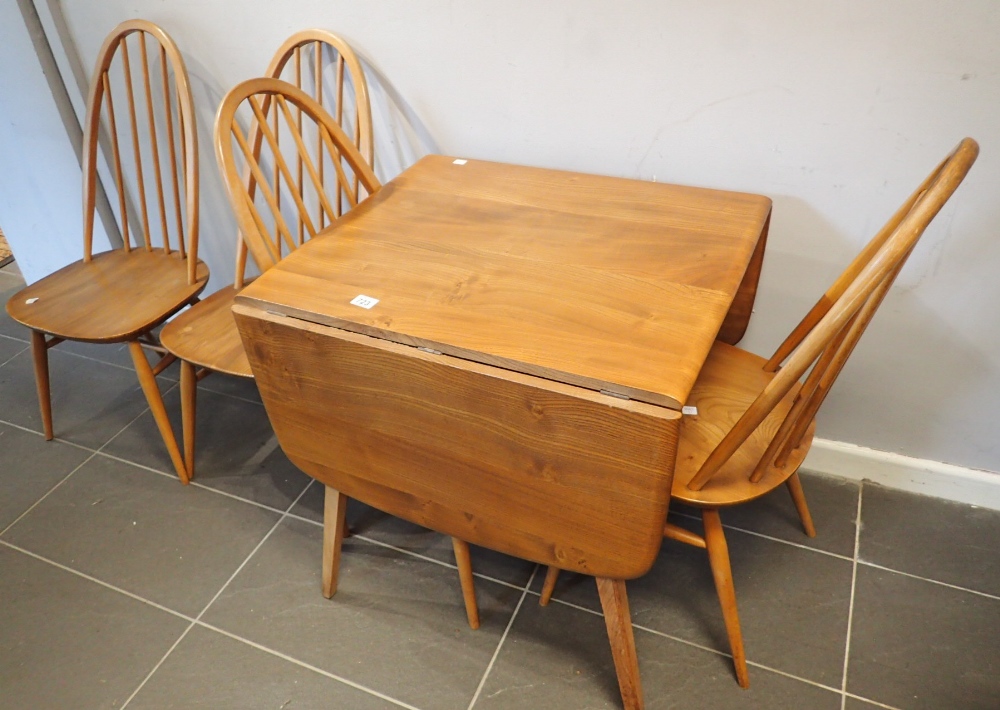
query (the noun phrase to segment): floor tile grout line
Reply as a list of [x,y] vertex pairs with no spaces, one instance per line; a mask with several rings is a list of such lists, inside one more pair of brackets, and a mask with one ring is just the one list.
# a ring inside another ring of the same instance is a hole
[[70,472],[54,485],[43,495],[24,511],[12,522],[0,531],[0,538],[5,534],[46,499],[50,495],[60,487],[73,475],[81,468],[93,459],[97,455],[95,451],[70,471]]
[[12,340],[23,343],[30,347],[30,341],[18,337],[0,333],[0,338]]
[[[100,364],[106,365],[135,373],[134,367],[104,360],[90,356],[63,349],[56,352],[76,357]],[[214,394],[245,402],[259,407],[263,407],[263,403],[252,399],[202,386],[199,386],[201,390]],[[21,350],[6,361],[0,363],[0,367],[6,364],[26,351],[30,349],[30,341],[26,341],[9,335],[0,334],[0,338],[10,339],[21,343],[25,343],[26,347]],[[163,382],[170,382],[175,385],[179,384],[179,380],[167,379]]]
[[[2,367],[25,352],[30,349],[30,345],[28,345],[23,348],[7,359],[0,363],[0,367]],[[16,342],[21,342],[20,340]]]
[[[710,647],[648,627],[633,622],[633,628],[648,633],[726,658],[732,659],[731,653]],[[821,688],[839,695],[841,691],[834,687],[806,678],[748,659],[748,665],[798,681]],[[553,597],[550,601],[596,616],[603,618],[604,614],[602,612]],[[540,596],[539,592],[529,590],[529,595]],[[857,696],[860,700],[864,698]]]
[[300,493],[246,557],[237,567],[230,576],[186,628],[143,679],[121,707],[120,710],[124,710],[163,664],[196,624],[225,590],[233,580],[244,568],[280,525],[285,518],[285,514],[296,504],[309,487],[307,484]]
[[860,700],[886,710],[900,710],[900,708],[867,698],[848,692],[844,696],[854,699]]
[[[83,466],[100,453],[101,449],[92,452],[90,456],[82,462],[26,510],[14,521],[0,532],[0,535],[4,534],[28,514],[55,490],[59,487]],[[106,442],[101,448],[119,435],[147,411],[149,411],[148,405],[143,411],[134,418]]]
[[[100,449],[96,449],[68,440],[56,436],[53,440],[93,454],[125,464],[172,479],[177,479],[176,473],[163,470],[104,451]],[[280,514],[284,513],[282,509],[239,496],[226,491],[208,486],[196,480],[192,480],[189,485],[221,495]],[[38,436],[45,436],[42,432],[8,421],[0,420],[0,425],[6,425],[24,432]],[[291,516],[309,522],[314,522],[293,514]],[[148,407],[138,417],[149,411]],[[136,421],[132,420],[126,428]]]
[[[208,486],[193,479],[189,485],[250,505],[316,526],[322,527],[323,523],[290,512],[291,507],[285,511],[281,509]],[[96,450],[67,440],[56,438],[55,440],[92,453],[85,463],[96,455],[113,460],[171,479],[176,479],[176,474],[165,471],[100,450]],[[456,570],[458,566],[422,554],[386,543],[359,533],[354,535],[359,539],[409,556]],[[522,586],[478,572],[474,572],[475,577],[514,589],[521,590]],[[0,425],[7,425],[31,434],[43,436],[43,434],[27,427],[2,420],[0,420]],[[296,503],[315,480],[313,478],[296,499]],[[130,426],[135,420],[125,426]],[[41,498],[32,507],[41,501]],[[148,408],[140,416],[147,412]]]
[[[147,399],[146,404],[147,406],[121,429],[107,440],[102,446],[97,449],[97,453],[103,453],[105,448],[109,445],[123,433],[127,429],[147,413],[152,412]],[[171,386],[164,391],[160,391],[161,398],[180,386],[178,382],[172,382]]]
[[110,590],[189,622],[194,621],[193,617],[163,605],[100,579],[81,571],[55,561],[0,538],[0,545],[4,546],[33,558]]
[[195,625],[195,621],[193,619],[165,653],[147,674],[132,693],[129,696],[121,706],[119,710],[125,710],[134,698],[141,690],[171,654],[176,647],[181,643]]
[[848,672],[850,656],[850,646],[852,631],[857,575],[857,569],[859,553],[862,521],[863,494],[864,488],[862,484],[859,488],[855,526],[855,537],[854,554],[852,568],[851,586],[845,644],[844,660],[841,685],[841,710],[846,710]]
[[420,710],[414,706],[334,673],[312,665],[306,662],[277,650],[258,643],[240,636],[204,621],[196,620],[195,625],[215,632],[256,649],[274,656],[311,671],[387,701],[409,710]]
[[310,486],[306,485],[303,489],[259,542],[232,574],[197,616],[195,621],[200,620],[215,601],[219,598],[235,577],[239,574],[282,523],[287,516],[289,510],[293,508],[303,496]]
[[222,634],[247,645],[275,656],[393,703],[409,710],[420,710],[413,706],[344,678],[262,645],[175,610],[80,571],[59,563],[4,540],[0,540],[0,545],[52,566],[117,593],[191,623],[188,628],[197,625]]
[[858,564],[864,566],[892,573],[933,584],[960,591],[995,600],[1000,601],[1000,595],[996,595],[964,587],[922,576],[897,570],[875,563],[859,559]]
[[[237,641],[323,675],[412,710],[419,710],[409,705],[337,675],[316,667],[286,654],[235,634],[121,588],[6,541],[0,539],[0,545],[4,546],[132,599],[181,619],[222,634]],[[728,658],[732,658],[728,653],[637,624],[632,625],[636,629]],[[839,692],[834,688],[752,661],[747,660],[749,665],[834,692]],[[553,602],[576,609],[595,616],[603,617],[603,613],[553,597]],[[896,709],[853,693],[846,693],[850,697],[872,703],[892,710]],[[535,573],[522,591],[536,597],[539,593],[529,589]]]
[[[98,450],[60,437],[54,437],[54,441],[172,479],[176,479],[176,474],[119,456],[103,450],[108,444],[138,419],[149,411],[148,406]],[[988,598],[1000,600],[1000,596],[896,569],[858,558],[858,564],[874,568]],[[731,525],[723,525],[726,528],[772,541],[852,562],[854,558]],[[285,513],[281,509],[210,486],[193,479],[189,485],[279,514]],[[458,569],[455,565],[377,540],[358,533],[358,538],[411,556],[451,568]],[[42,432],[0,418],[0,425],[5,425],[36,436],[45,436]],[[475,572],[473,576],[520,590],[521,586],[480,573]],[[288,517],[313,525],[322,527],[322,523],[289,511]],[[701,518],[683,513],[675,512],[671,514],[694,520]],[[180,385],[172,382],[168,392]]]
[[[848,555],[843,555],[800,543],[798,543],[762,533],[724,523],[723,527],[727,529],[736,531],[783,544],[814,552],[850,562],[854,559]],[[700,521],[701,517],[675,511],[671,511],[671,514],[688,519]]]
[[522,606],[529,592],[530,587],[540,566],[536,564],[516,606],[488,664],[468,706],[467,710],[472,710],[479,698],[487,680],[493,668],[505,641]]
[[[385,548],[390,549],[405,555],[454,570],[458,569],[457,565],[446,562],[420,553],[393,545],[361,533],[352,532],[351,537]],[[483,580],[488,581],[516,590],[522,590],[525,585],[516,584],[478,572],[473,572],[473,576]],[[286,517],[319,527],[323,527],[323,523],[289,512]]]
[[[395,551],[424,561],[429,562],[454,570],[458,569],[457,565],[442,561],[426,555],[401,548],[367,536],[359,533],[351,534],[358,539],[379,546],[390,549]],[[527,585],[519,585],[512,583],[480,573],[474,572],[472,576],[488,581],[516,590],[523,590]]]

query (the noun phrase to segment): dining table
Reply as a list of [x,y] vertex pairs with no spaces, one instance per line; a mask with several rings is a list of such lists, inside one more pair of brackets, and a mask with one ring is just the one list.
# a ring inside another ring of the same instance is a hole
[[333,490],[420,525],[501,552],[596,578],[624,706],[630,710],[644,707],[625,582],[647,573],[658,555],[668,507],[682,417],[698,416],[686,401],[715,339],[740,340],[752,310],[770,218],[771,200],[761,195],[428,154],[253,282],[238,295],[233,310],[263,401],[281,447],[295,465]]

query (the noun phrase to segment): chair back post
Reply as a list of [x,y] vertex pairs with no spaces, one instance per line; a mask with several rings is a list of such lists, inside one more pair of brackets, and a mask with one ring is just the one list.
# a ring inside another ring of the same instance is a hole
[[[112,154],[110,163],[117,192],[124,248],[131,252],[130,220],[137,219],[127,185],[128,170],[133,168],[138,196],[143,248],[152,250],[150,220],[160,228],[165,254],[172,251],[169,222],[174,221],[178,237],[176,249],[181,258],[187,258],[187,276],[189,284],[196,284],[199,212],[198,193],[198,144],[191,92],[184,60],[172,39],[158,26],[143,20],[130,20],[120,24],[108,35],[99,51],[88,94],[85,124],[83,159],[84,261],[92,260],[98,155],[102,124],[102,108],[106,111],[108,137]],[[115,110],[110,72],[118,56],[120,60],[127,101],[127,120],[122,126],[121,117]],[[159,49],[160,75],[158,81],[151,78],[147,36],[152,38]],[[138,35],[139,69],[133,68],[127,41],[132,34]],[[128,131],[134,166],[124,160],[119,130]],[[132,78],[135,70],[141,74],[142,95],[137,102]],[[147,196],[147,171],[152,171],[154,196]],[[158,100],[163,108],[159,124],[154,106]],[[144,168],[142,154],[144,149],[149,151],[151,159]],[[172,204],[168,207],[165,193],[169,187]],[[178,159],[183,177],[183,189],[178,172]],[[161,152],[161,139],[166,141],[166,150]],[[149,132],[142,135],[140,126]],[[174,125],[175,104],[177,121]]]
[[[353,96],[352,134],[353,142],[369,165],[373,165],[373,150],[372,121],[367,83],[361,64],[350,45],[338,36],[326,30],[308,29],[294,34],[283,42],[274,55],[265,73],[266,77],[284,79],[305,92],[306,86],[303,56],[304,50],[312,48],[312,97],[320,104],[332,105],[332,114],[335,121],[343,127],[344,123],[346,90],[348,77]],[[234,288],[242,289],[245,283],[248,247],[242,234],[238,234]],[[324,101],[323,83],[324,61],[324,48],[334,54],[335,80],[332,100]],[[248,169],[244,177],[247,191],[252,197],[256,190],[256,181]],[[254,151],[259,151],[263,133],[253,129],[251,144]],[[262,112],[277,121],[278,113],[270,114],[270,97],[266,97]],[[296,162],[298,185],[302,186],[303,166],[300,156]],[[299,245],[303,241],[305,232],[303,223],[299,219],[297,232]],[[359,195],[359,182],[353,179],[352,192],[356,202]],[[338,185],[337,201],[334,205],[339,217],[341,198]],[[258,269],[263,271],[270,267],[257,263]],[[294,65],[291,72],[285,71],[290,62]],[[323,166],[320,162],[319,171],[322,179]],[[323,147],[317,144],[317,154]],[[321,225],[326,226],[321,218]]]
[[[295,86],[277,79],[261,78],[241,83],[225,97],[217,115],[215,131],[217,157],[240,229],[256,262],[265,270],[281,259],[283,247],[291,251],[298,246],[283,212],[280,186],[283,181],[295,207],[296,218],[301,220],[310,237],[318,232],[317,222],[311,218],[299,186],[282,152],[278,136],[264,112],[265,102],[284,122],[283,127],[294,143],[286,149],[302,159],[304,174],[316,197],[319,213],[333,221],[334,209],[330,203],[317,164],[328,158],[331,162],[338,186],[346,189],[355,178],[370,196],[381,187],[373,171],[343,129],[317,101]],[[251,180],[270,213],[261,213],[240,174],[233,145],[234,139],[251,176]],[[261,145],[253,148],[236,120],[237,110],[244,105],[249,107],[254,118],[251,136],[260,135]],[[315,127],[322,150],[315,161],[306,145],[301,127],[303,118]],[[260,163],[261,149],[266,144],[274,160],[274,177],[269,180]],[[274,221],[274,238],[270,238],[265,216]],[[358,201],[348,191],[347,200],[352,208]],[[342,159],[350,169],[351,179],[345,172]],[[293,115],[292,108],[298,109],[299,115]]]
[[831,287],[820,298],[810,311],[776,350],[765,367],[766,372],[774,372],[826,313],[832,305],[843,293],[911,211],[913,207],[942,172],[953,156],[949,154],[916,189],[840,275]]
[[[758,481],[776,453],[784,458],[798,445],[826,395],[921,235],[965,177],[978,155],[978,143],[967,137],[930,176],[865,248],[764,367],[779,366],[787,357],[779,357],[796,335],[798,341],[789,352],[787,360],[705,461],[688,485],[689,490],[700,490],[767,417],[779,401],[787,395],[811,366],[822,367],[816,376],[812,373],[773,439],[783,438],[776,445],[774,439],[752,474],[751,481]],[[824,314],[813,324],[809,324],[810,317],[821,310]],[[782,448],[790,441],[796,442],[787,452]]]

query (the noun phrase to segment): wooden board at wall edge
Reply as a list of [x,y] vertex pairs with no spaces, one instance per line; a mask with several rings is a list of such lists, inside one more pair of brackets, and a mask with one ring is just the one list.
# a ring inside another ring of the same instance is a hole
[[675,410],[616,398],[571,386],[267,312],[241,296],[233,310],[265,405],[283,450],[299,468],[323,483],[386,512],[452,536],[522,558],[596,576],[630,580],[645,573],[658,555],[667,510],[680,416]]

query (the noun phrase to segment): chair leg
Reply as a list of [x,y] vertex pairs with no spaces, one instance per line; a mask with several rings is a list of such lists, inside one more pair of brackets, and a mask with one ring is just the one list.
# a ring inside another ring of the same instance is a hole
[[466,541],[453,537],[452,540],[469,624],[472,629],[479,629],[480,623],[469,546]]
[[155,376],[141,345],[138,341],[130,341],[128,345],[139,380],[153,416],[176,471],[182,483],[187,484],[189,481],[187,469],[170,423]]
[[632,626],[625,584],[623,580],[596,578],[597,586],[601,601],[623,702],[625,710],[643,710],[644,703]]
[[786,482],[786,485],[800,518],[804,531],[808,537],[816,537],[816,532],[814,525],[806,500],[800,479],[796,471]]
[[729,640],[738,684],[743,688],[749,688],[748,673],[736,602],[735,590],[732,577],[728,548],[717,509],[703,509],[702,514],[704,526],[706,546],[718,596],[720,603]]
[[32,330],[31,335],[32,352],[37,391],[45,439],[52,440],[54,436],[52,419],[50,389],[49,374],[46,337],[43,332]]
[[543,584],[539,601],[540,606],[547,606],[551,599],[560,572],[559,568],[550,565],[547,570],[545,579]]
[[189,479],[194,478],[194,466],[196,407],[197,377],[195,364],[182,360],[180,367],[180,384],[182,423],[182,434],[184,450],[184,461]]
[[332,487],[326,485],[325,490],[323,547],[322,558],[322,594],[329,599],[336,593],[338,582],[340,561],[343,537],[345,527],[343,523],[346,516],[347,497]]

